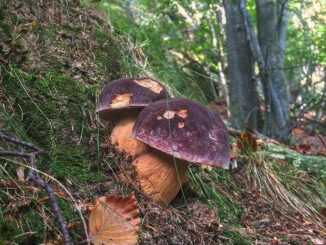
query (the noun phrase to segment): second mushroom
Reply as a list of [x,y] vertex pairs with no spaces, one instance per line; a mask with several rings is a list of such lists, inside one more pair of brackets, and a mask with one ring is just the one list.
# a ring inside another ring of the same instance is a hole
[[178,98],[173,99],[161,100],[153,103],[144,108],[138,116],[132,131],[133,138],[150,146],[152,150],[139,156],[132,163],[136,170],[137,179],[144,193],[153,199],[155,202],[165,204],[170,203],[176,196],[186,176],[188,162],[208,165],[221,168],[228,168],[230,153],[228,131],[219,115],[201,104],[190,99]]
[[124,78],[126,79],[121,79],[110,82],[102,91],[100,95],[98,109],[96,111],[102,119],[109,121],[115,122],[115,126],[110,136],[110,142],[119,153],[123,152],[132,157],[133,159],[138,156],[148,151],[148,147],[144,144],[130,137],[132,129],[136,120],[137,116],[142,109],[149,104],[155,101],[166,98],[168,94],[164,87],[158,82],[149,78]]

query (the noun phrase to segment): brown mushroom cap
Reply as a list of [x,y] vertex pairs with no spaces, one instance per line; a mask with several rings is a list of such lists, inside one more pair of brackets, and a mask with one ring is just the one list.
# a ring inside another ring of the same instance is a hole
[[108,120],[115,121],[121,111],[128,113],[128,110],[135,110],[140,109],[155,101],[166,98],[168,94],[164,87],[158,82],[152,79],[148,78],[124,78],[126,79],[121,79],[110,82],[101,92],[97,112],[102,119]]
[[230,152],[228,132],[226,127],[218,114],[199,103],[189,99],[179,98],[173,98],[175,99],[161,100],[153,103],[144,108],[138,116],[132,132],[132,137],[170,155],[173,155],[178,158],[191,162],[205,164],[222,168],[228,168]]

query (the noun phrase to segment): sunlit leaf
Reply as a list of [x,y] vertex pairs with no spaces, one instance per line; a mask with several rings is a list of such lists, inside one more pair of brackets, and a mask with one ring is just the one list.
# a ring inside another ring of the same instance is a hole
[[246,153],[253,152],[257,150],[257,142],[255,138],[249,133],[247,131],[243,131],[240,136],[237,140],[237,147],[242,151]]
[[135,198],[134,193],[132,193],[127,197],[112,195],[100,197],[90,215],[89,220],[89,231],[91,243],[95,245],[132,245],[138,242],[138,233],[140,221],[139,214],[139,210],[137,206],[137,201]]

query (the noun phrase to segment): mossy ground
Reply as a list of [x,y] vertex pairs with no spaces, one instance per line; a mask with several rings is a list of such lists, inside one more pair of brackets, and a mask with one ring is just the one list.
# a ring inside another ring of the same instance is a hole
[[[100,88],[109,81],[118,78],[120,74],[119,44],[111,34],[108,22],[100,16],[96,10],[91,8],[87,10],[78,5],[70,2],[68,7],[56,1],[48,1],[41,6],[36,1],[4,1],[0,6],[0,97],[1,105],[0,120],[1,132],[16,136],[25,141],[31,142],[48,151],[52,160],[42,159],[37,160],[38,169],[63,182],[69,181],[78,185],[90,184],[103,181],[107,178],[98,169],[98,150],[99,140],[98,123],[94,114],[97,95]],[[47,195],[41,189],[37,194],[31,195],[25,190],[26,184],[22,184],[20,194],[27,200],[26,204],[11,210],[5,209],[1,219],[1,244],[21,243],[28,240],[32,245],[42,240],[50,227],[44,224],[44,218],[53,219],[50,203],[40,204],[36,201]],[[17,162],[21,161],[12,162],[1,159],[1,164],[9,164],[1,172],[1,183],[7,185],[8,181],[16,179]],[[77,221],[78,217],[70,203],[64,198],[59,198],[59,204],[63,212],[65,220],[69,223]],[[18,197],[10,198],[11,190],[1,192],[1,209],[10,203],[18,203]],[[12,145],[1,142],[1,149],[18,149]],[[12,217],[8,227],[5,225],[8,217]],[[60,230],[56,228],[51,233],[56,233]],[[18,236],[26,232],[26,236]]]

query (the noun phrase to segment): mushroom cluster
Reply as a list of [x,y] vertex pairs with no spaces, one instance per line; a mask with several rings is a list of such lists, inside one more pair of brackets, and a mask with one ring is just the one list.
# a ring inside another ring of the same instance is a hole
[[[130,78],[112,82],[102,91],[98,112],[101,118],[118,121],[110,137],[118,152],[124,152],[132,156],[132,163],[136,171],[136,177],[143,192],[157,203],[168,204],[174,199],[186,177],[188,163],[194,163],[208,165],[221,168],[228,168],[230,153],[228,133],[223,121],[219,115],[205,106],[193,100],[181,98],[169,98],[166,91],[160,83],[150,79],[138,79]],[[148,93],[152,96],[139,92],[139,88],[132,90],[135,83],[157,94]],[[118,85],[121,81],[129,85]]]
[[110,141],[114,146],[116,151],[120,153],[124,152],[132,157],[133,159],[142,154],[148,151],[148,146],[130,137],[136,119],[141,109],[155,101],[163,99],[169,96],[164,87],[158,82],[152,79],[146,78],[126,78],[124,79],[116,80],[109,83],[102,91],[100,95],[98,109],[96,111],[102,119],[114,122],[116,123],[110,137]]

